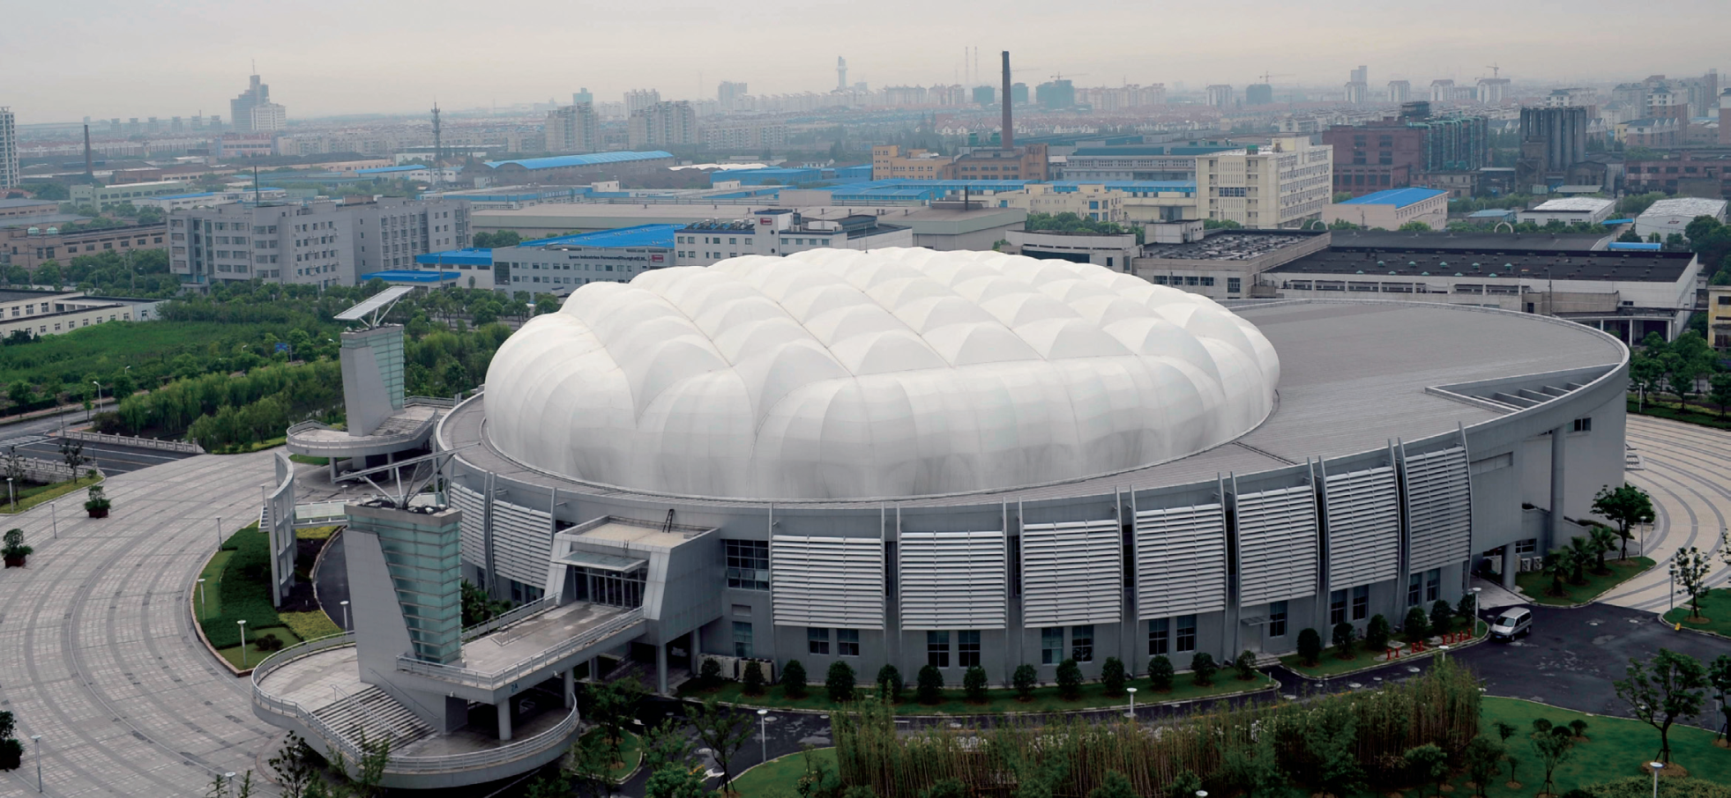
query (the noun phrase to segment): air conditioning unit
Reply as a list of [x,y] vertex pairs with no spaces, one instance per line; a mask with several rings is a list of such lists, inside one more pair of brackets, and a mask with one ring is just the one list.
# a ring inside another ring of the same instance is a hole
[[1520,561],[1520,572],[1529,572],[1535,570],[1534,565],[1534,558],[1530,557],[1522,557]]

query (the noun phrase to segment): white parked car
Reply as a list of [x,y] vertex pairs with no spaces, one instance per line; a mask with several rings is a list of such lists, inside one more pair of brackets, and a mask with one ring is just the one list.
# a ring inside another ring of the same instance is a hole
[[1518,636],[1530,634],[1532,623],[1532,614],[1530,610],[1525,608],[1511,608],[1505,610],[1493,623],[1490,628],[1490,635],[1492,639],[1511,640]]

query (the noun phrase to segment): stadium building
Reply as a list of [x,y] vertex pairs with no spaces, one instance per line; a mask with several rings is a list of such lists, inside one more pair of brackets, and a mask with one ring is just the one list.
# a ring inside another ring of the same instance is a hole
[[[815,679],[840,660],[866,680],[888,663],[908,677],[929,663],[953,686],[976,664],[1001,684],[1024,662],[1050,683],[1061,660],[1074,659],[1091,679],[1110,656],[1140,675],[1155,654],[1184,669],[1195,651],[1226,660],[1247,649],[1265,658],[1292,651],[1301,630],[1385,616],[1397,624],[1410,607],[1460,599],[1474,570],[1505,579],[1581,531],[1596,490],[1622,481],[1627,350],[1614,336],[1569,321],[1486,308],[1393,302],[1280,301],[1234,307],[1093,265],[980,252],[886,249],[736,258],[705,268],[669,268],[575,290],[559,313],[533,318],[498,350],[484,390],[440,418],[431,438],[444,487],[437,504],[414,512],[352,506],[347,559],[362,649],[278,654],[254,676],[261,718],[331,737],[312,720],[340,709],[284,708],[284,696],[347,668],[424,722],[436,739],[495,736],[494,749],[457,755],[452,768],[392,778],[401,786],[462,784],[551,761],[577,727],[567,718],[573,666],[639,668],[665,693],[712,657],[733,677],[752,659],[768,665],[771,679],[796,658]],[[522,605],[503,620],[457,635],[448,602],[412,590],[453,593],[458,575]],[[303,691],[310,703],[341,705],[323,686]],[[519,696],[552,695],[529,718]],[[428,568],[417,581],[398,574],[410,560]],[[405,561],[405,539],[427,544]]]

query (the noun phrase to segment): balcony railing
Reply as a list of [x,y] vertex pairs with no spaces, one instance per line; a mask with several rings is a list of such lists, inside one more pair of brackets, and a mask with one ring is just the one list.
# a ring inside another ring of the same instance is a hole
[[642,608],[636,608],[584,631],[553,646],[498,671],[484,672],[461,667],[421,661],[406,655],[398,656],[397,667],[399,671],[488,690],[496,690],[556,661],[602,641],[611,636],[643,622]]

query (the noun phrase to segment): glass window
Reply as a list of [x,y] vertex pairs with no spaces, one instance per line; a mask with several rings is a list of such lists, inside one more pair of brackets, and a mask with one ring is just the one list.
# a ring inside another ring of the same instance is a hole
[[837,655],[845,657],[858,657],[860,653],[859,631],[854,629],[836,629]]
[[1269,613],[1268,636],[1273,637],[1283,637],[1287,634],[1288,612],[1288,602],[1280,601],[1269,604]]
[[1433,602],[1439,599],[1440,595],[1440,569],[1432,569],[1426,573],[1425,593],[1427,602]]
[[957,633],[958,637],[957,651],[958,665],[964,668],[979,666],[981,662],[981,633],[976,630],[962,630]]
[[1148,655],[1152,657],[1158,655],[1162,656],[1168,654],[1170,649],[1170,624],[1168,619],[1155,619],[1148,622]]
[[753,632],[752,623],[737,621],[732,623],[733,631],[734,657],[749,658],[754,657],[753,648]]
[[769,558],[768,543],[763,541],[724,540],[726,560],[728,587],[755,590],[769,590]]
[[1092,625],[1071,626],[1071,658],[1078,662],[1092,662],[1094,629]]
[[815,655],[828,656],[830,649],[830,641],[829,628],[808,628],[808,653]]
[[1369,598],[1369,586],[1360,586],[1353,589],[1351,613],[1353,621],[1360,621],[1368,618]]
[[1347,610],[1347,594],[1345,590],[1335,590],[1330,593],[1330,606],[1329,623],[1331,627],[1345,621]]
[[1422,601],[1421,586],[1422,575],[1418,573],[1414,573],[1409,576],[1409,581],[1407,595],[1407,602],[1409,607],[1418,605]]
[[1192,652],[1196,650],[1196,630],[1197,626],[1195,614],[1177,617],[1176,651],[1182,653]]
[[940,668],[946,668],[950,667],[949,632],[945,631],[927,631],[927,654],[928,664]]
[[1057,665],[1062,659],[1063,641],[1064,635],[1062,627],[1055,628],[1042,628],[1041,633],[1041,664],[1046,665]]

